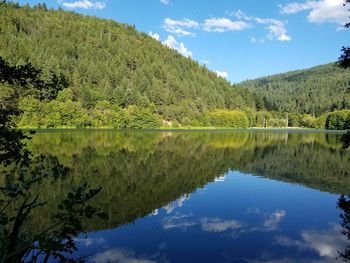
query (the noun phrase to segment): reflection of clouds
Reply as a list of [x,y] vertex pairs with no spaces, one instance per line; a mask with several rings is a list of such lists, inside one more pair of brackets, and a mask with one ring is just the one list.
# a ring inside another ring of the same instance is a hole
[[162,243],[158,245],[158,248],[161,250],[167,249],[165,248],[167,247],[165,242],[162,242]]
[[216,177],[214,181],[217,182],[224,182],[226,180],[226,176],[224,175]]
[[302,237],[309,246],[317,251],[321,257],[336,257],[338,254],[338,250],[346,247],[347,243],[346,239],[340,232],[340,228],[334,227],[331,231],[318,232],[313,230],[311,231],[306,231],[302,232]]
[[156,209],[151,213],[151,215],[156,216],[158,215],[159,211],[160,210]]
[[176,200],[170,203],[163,208],[166,210],[167,214],[169,214],[173,212],[176,208],[180,208],[182,207],[184,202],[190,199],[190,195],[185,195]]
[[244,226],[243,225],[241,222],[234,220],[229,220],[223,221],[222,219],[216,218],[207,218],[205,217],[200,220],[202,226],[202,230],[204,231],[211,232],[222,232],[226,231],[230,229],[238,229]]
[[247,214],[260,214],[260,209],[258,208],[247,208]]
[[297,260],[293,258],[289,258],[285,257],[286,258],[270,258],[255,260],[246,260],[246,262],[251,263],[329,263],[342,262],[340,261],[336,261],[332,259],[315,259],[309,258],[299,259]]
[[[243,234],[245,234],[257,232],[268,232],[275,231],[279,229],[279,225],[282,220],[286,215],[286,211],[282,210],[277,210],[269,214],[264,214],[265,219],[264,220],[261,226],[246,226],[242,225],[242,228],[236,230],[231,233],[230,232],[230,237],[234,239],[240,238],[239,237]],[[260,210],[258,209],[253,209],[252,211],[248,210],[247,209],[247,213],[255,213],[260,214]]]
[[252,263],[295,263],[297,262],[293,259],[289,258],[281,258],[277,259],[267,259],[251,260],[246,260],[247,262]]
[[[261,226],[248,226],[244,223],[240,221],[232,219],[227,220],[216,217],[212,218],[208,217],[204,217],[198,220],[194,218],[192,214],[183,214],[177,213],[173,216],[169,216],[164,218],[162,222],[163,229],[167,230],[172,229],[179,228],[183,230],[187,230],[187,228],[192,227],[199,224],[204,232],[224,232],[229,230],[233,230],[229,234],[232,238],[236,239],[241,235],[246,233],[261,232],[267,232],[274,231],[279,229],[279,225],[282,220],[286,215],[286,211],[282,210],[277,210],[269,214],[264,214],[264,220]],[[251,213],[260,213],[260,210],[255,210]]]
[[196,225],[196,223],[197,222],[193,221],[192,216],[191,214],[187,215],[177,214],[176,215],[168,217],[165,217],[163,220],[163,229],[167,230],[177,228],[181,228],[179,229],[185,230],[189,227]]
[[279,210],[275,211],[266,218],[264,222],[264,226],[265,228],[273,230],[278,229],[280,221],[286,216],[286,211],[282,210]]
[[106,242],[104,238],[100,237],[96,238],[90,238],[86,237],[88,238],[76,238],[75,241],[83,246],[88,247],[92,245],[97,246],[102,245]]
[[148,259],[135,257],[134,253],[133,252],[120,249],[111,249],[97,254],[91,258],[90,262],[103,263],[115,263],[119,262],[128,263],[155,263],[158,261],[150,260]]
[[301,250],[305,250],[306,248],[305,243],[303,241],[299,240],[295,240],[288,238],[290,237],[284,236],[277,236],[276,238],[275,236],[276,243],[282,246],[287,247],[296,247],[300,249]]
[[173,216],[165,217],[163,220],[163,229],[167,230],[177,228],[179,228],[183,230],[187,230],[187,228],[192,227],[196,225],[201,225],[203,231],[210,232],[225,232],[223,231],[238,229],[243,227],[243,223],[236,220],[225,220],[218,218],[210,218],[206,217],[202,218],[198,221],[193,219],[193,217],[191,214],[185,215],[179,213]]
[[311,249],[317,252],[320,257],[327,257],[333,259],[338,256],[338,252],[344,249],[347,245],[347,240],[341,233],[341,227],[336,225],[332,228],[326,231],[306,230],[301,232],[302,240],[293,240],[287,237],[283,236],[276,237],[276,242],[283,246],[290,247],[294,246],[301,250]]

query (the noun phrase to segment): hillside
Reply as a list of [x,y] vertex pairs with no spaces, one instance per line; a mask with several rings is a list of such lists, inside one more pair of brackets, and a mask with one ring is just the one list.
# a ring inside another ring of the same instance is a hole
[[110,20],[99,19],[61,10],[49,10],[43,5],[39,5],[33,8],[28,6],[20,6],[16,4],[6,4],[1,6],[0,33],[0,56],[13,65],[21,65],[29,62],[43,71],[43,78],[50,79],[53,74],[60,77],[65,88],[70,88],[73,92],[73,101],[80,101],[85,109],[92,109],[100,102],[107,102],[125,109],[130,105],[135,105],[152,110],[170,120],[180,120],[186,116],[191,119],[206,109],[226,108],[231,109],[255,108],[254,100],[251,94],[245,89],[232,85],[228,82],[203,66],[189,58],[184,57],[176,51],[166,47],[146,34],[138,32],[135,27]]
[[138,32],[134,26],[62,10],[48,10],[43,3],[33,7],[4,2],[0,7],[0,102],[9,105],[18,105],[21,114],[12,118],[19,128],[83,128],[90,127],[123,129],[127,128],[136,129],[167,127],[212,127],[235,128],[260,127],[286,127],[284,126],[336,129],[348,129],[350,125],[350,111],[334,111],[350,108],[350,94],[345,95],[345,91],[350,82],[350,73],[331,64],[320,66],[312,69],[291,72],[244,82],[238,85],[233,85],[197,62],[164,45],[146,34]]
[[340,69],[334,63],[319,66],[308,69],[295,71],[261,78],[254,80],[245,81],[239,85],[254,93],[256,98],[261,100],[257,103],[257,107],[264,107],[268,110],[287,112],[295,112],[313,114],[319,116],[325,112],[337,109],[346,109],[350,108],[350,94],[345,94],[346,89],[350,86],[350,74],[349,70]]

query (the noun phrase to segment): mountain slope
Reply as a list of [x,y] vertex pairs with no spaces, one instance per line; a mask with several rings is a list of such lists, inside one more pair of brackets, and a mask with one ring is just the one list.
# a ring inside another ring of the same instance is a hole
[[137,32],[133,26],[118,23],[114,21],[85,16],[61,10],[48,10],[42,5],[32,8],[28,6],[20,6],[16,4],[6,4],[1,7],[0,32],[0,56],[14,65],[20,65],[29,62],[43,70],[43,78],[49,78],[53,73],[66,79],[67,85],[73,92],[75,100],[80,101],[86,109],[92,109],[99,101],[106,101],[124,108],[130,105],[136,105],[147,108],[151,108],[168,119],[176,119],[179,115],[190,116],[206,109],[225,108],[230,109],[255,108],[255,103],[253,97],[246,89],[234,86],[189,58],[185,58],[176,51],[166,47],[146,34]]
[[319,66],[304,70],[300,70],[261,78],[254,80],[245,81],[239,85],[254,93],[256,98],[260,99],[260,103],[257,103],[257,107],[263,106],[268,110],[272,110],[288,112],[298,112],[319,115],[327,111],[338,109],[350,108],[350,94],[346,94],[346,90],[350,85],[350,71],[338,68],[334,63]]

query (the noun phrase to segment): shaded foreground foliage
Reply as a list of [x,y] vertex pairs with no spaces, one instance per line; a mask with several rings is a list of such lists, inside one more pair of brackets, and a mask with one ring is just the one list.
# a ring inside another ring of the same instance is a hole
[[48,84],[39,79],[41,72],[29,64],[16,67],[10,66],[0,58],[0,86],[2,94],[0,102],[0,165],[1,169],[0,202],[0,257],[2,262],[48,262],[50,258],[62,262],[83,260],[69,257],[77,248],[73,239],[84,231],[83,220],[94,216],[105,217],[101,210],[88,204],[90,200],[100,192],[101,188],[94,189],[85,183],[80,184],[68,191],[67,196],[61,199],[60,203],[55,203],[56,210],[52,215],[52,223],[40,229],[35,233],[24,227],[28,220],[36,210],[46,209],[48,203],[44,198],[42,192],[32,193],[33,188],[46,182],[53,183],[68,175],[69,169],[58,162],[57,158],[41,155],[32,160],[31,152],[26,148],[26,141],[32,139],[20,130],[16,130],[16,126],[12,121],[20,112],[17,103],[20,94],[31,90],[32,94],[40,99],[44,97],[55,99],[56,93],[50,90],[55,85]]

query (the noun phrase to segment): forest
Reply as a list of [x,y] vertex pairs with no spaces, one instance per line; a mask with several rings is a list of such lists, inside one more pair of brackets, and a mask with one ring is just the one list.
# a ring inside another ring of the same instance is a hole
[[350,85],[350,77],[349,70],[339,67],[334,63],[314,67],[310,69],[294,71],[242,82],[240,85],[245,87],[253,93],[255,97],[262,98],[263,102],[261,104],[266,109],[270,111],[295,112],[310,114],[314,116],[319,116],[326,112],[330,112],[336,110],[349,109],[350,105],[350,93],[346,91]]
[[[21,114],[13,119],[20,128],[102,128],[137,129],[207,127],[230,128],[265,127],[292,127],[342,129],[350,129],[350,95],[345,92],[350,82],[350,75],[347,70],[338,68],[332,64],[311,69],[283,74],[237,84],[232,84],[197,62],[171,49],[144,33],[138,32],[135,26],[66,11],[49,9],[43,3],[34,6],[5,3],[1,5],[0,34],[0,76],[1,100],[15,97]],[[21,83],[9,81],[6,77],[6,72],[25,72],[30,69],[35,71],[35,80],[30,83],[24,92],[17,91]]]

